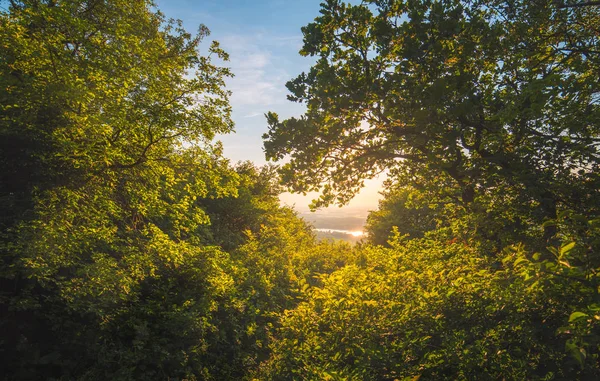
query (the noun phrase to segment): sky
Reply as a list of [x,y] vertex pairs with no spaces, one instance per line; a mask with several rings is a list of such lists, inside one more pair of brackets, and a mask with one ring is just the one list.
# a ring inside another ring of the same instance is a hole
[[[202,23],[212,30],[206,44],[215,39],[230,56],[229,66],[236,77],[227,80],[227,88],[232,91],[231,103],[233,111],[232,117],[236,125],[235,133],[218,137],[223,143],[225,156],[234,162],[250,160],[259,165],[266,164],[261,136],[268,130],[264,114],[269,111],[276,112],[282,118],[301,116],[305,106],[287,100],[285,83],[310,68],[315,58],[303,57],[298,53],[302,45],[301,27],[307,24],[319,15],[320,0],[157,0],[158,8],[169,18],[181,19],[188,31],[195,32]],[[367,182],[365,188],[349,205],[342,208],[330,207],[320,212],[334,215],[353,214],[366,215],[368,210],[376,209],[381,183],[381,179]],[[315,198],[315,194],[305,196],[286,193],[280,197],[283,203],[294,207],[301,212],[307,211],[311,199]]]

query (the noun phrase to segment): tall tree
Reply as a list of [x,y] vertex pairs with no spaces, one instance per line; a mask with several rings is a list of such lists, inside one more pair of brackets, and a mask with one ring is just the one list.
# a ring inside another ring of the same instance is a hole
[[[363,184],[364,180],[386,170],[397,180],[407,185],[441,183],[451,186],[455,200],[463,204],[486,200],[535,224],[547,218],[555,218],[557,209],[568,208],[596,214],[599,206],[600,86],[596,78],[600,72],[600,8],[592,3],[574,7],[572,3],[491,0],[473,1],[446,0],[436,1],[368,0],[355,5],[329,0],[322,4],[321,15],[303,29],[304,45],[300,54],[318,57],[312,69],[287,83],[291,100],[307,104],[305,116],[282,121],[272,112],[267,117],[270,130],[264,137],[267,158],[274,160],[290,159],[282,168],[283,179],[296,192],[322,191],[316,206],[347,202]],[[547,238],[554,232],[548,227]]]
[[235,194],[238,176],[221,155],[221,146],[211,142],[215,134],[231,131],[230,107],[223,81],[231,72],[214,64],[210,57],[228,58],[215,42],[208,47],[209,56],[199,54],[199,45],[209,33],[203,25],[196,36],[187,33],[178,22],[166,20],[150,1],[98,0],[12,0],[9,10],[0,12],[0,144],[1,286],[0,291],[1,373],[9,379],[129,379],[239,377],[242,366],[233,328],[246,329],[226,320],[236,309],[233,275],[237,271],[225,252],[204,245],[196,231],[209,221],[207,215],[197,204],[196,199]]

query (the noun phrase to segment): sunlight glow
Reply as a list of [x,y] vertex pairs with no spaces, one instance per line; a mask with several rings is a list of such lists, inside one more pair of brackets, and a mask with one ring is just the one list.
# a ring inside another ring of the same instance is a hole
[[359,237],[364,235],[365,234],[361,231],[354,231],[350,232],[351,235],[355,237]]

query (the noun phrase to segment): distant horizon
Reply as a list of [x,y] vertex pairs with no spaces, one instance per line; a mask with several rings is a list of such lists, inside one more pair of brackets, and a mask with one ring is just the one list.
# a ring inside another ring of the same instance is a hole
[[[382,187],[382,184],[385,179],[385,175],[382,175],[366,182],[366,186],[347,205],[340,207],[337,205],[332,205],[326,208],[321,208],[314,212],[310,211],[309,205],[313,199],[318,198],[318,193],[312,192],[306,196],[299,194],[294,194],[287,191],[279,196],[282,205],[293,207],[300,213],[307,214],[325,214],[335,216],[344,216],[348,215],[364,217],[365,219],[369,212],[378,209],[379,201],[382,197],[379,191]],[[378,191],[372,192],[376,188]]]

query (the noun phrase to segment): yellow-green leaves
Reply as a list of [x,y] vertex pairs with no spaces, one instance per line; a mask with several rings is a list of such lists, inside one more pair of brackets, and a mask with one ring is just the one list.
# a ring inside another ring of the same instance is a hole
[[[3,308],[13,303],[29,306],[23,323],[16,312],[2,317],[2,327],[17,323],[24,328],[0,348],[4,357],[6,347],[17,348],[17,342],[28,342],[9,356],[24,356],[22,361],[6,360],[30,369],[24,377],[110,379],[153,379],[161,374],[182,379],[223,372],[230,367],[217,365],[221,360],[209,357],[207,348],[219,352],[220,330],[233,333],[239,328],[234,318],[221,322],[218,313],[244,303],[236,298],[233,274],[238,271],[223,251],[205,246],[200,231],[211,222],[198,200],[236,195],[239,177],[222,156],[222,146],[211,141],[215,135],[233,130],[228,94],[223,81],[232,74],[198,51],[209,31],[204,26],[196,37],[186,32],[178,21],[167,21],[151,1],[82,1],[78,0],[48,1],[26,0],[13,2],[0,12],[0,160],[3,174],[0,183],[2,277],[15,280],[10,291],[1,288]],[[208,50],[226,60],[226,54],[213,42]],[[75,352],[80,360],[69,360]]]

